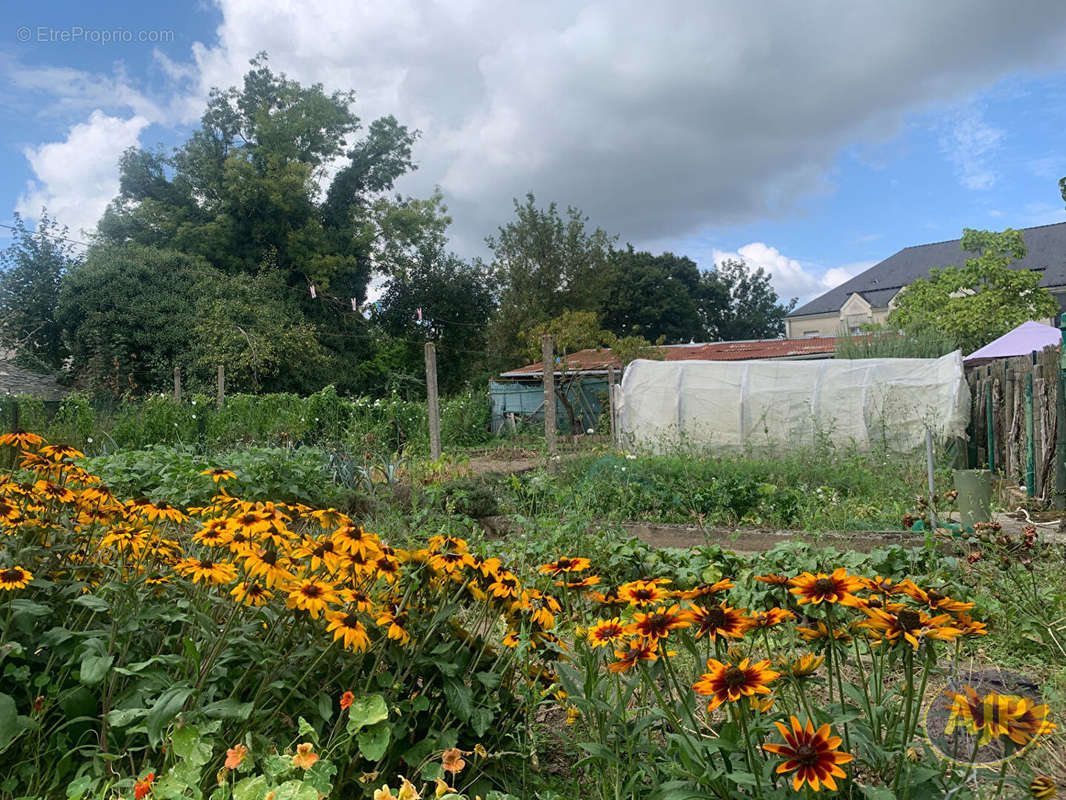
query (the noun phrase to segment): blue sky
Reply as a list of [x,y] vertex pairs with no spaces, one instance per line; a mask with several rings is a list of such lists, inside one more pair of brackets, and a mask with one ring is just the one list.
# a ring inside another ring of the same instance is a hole
[[[780,294],[806,299],[907,245],[957,237],[964,226],[1001,229],[1066,221],[1056,181],[1066,174],[1066,4],[1032,2],[1019,12],[1002,3],[900,2],[890,9],[844,2],[740,9],[730,3],[665,2],[651,11],[639,3],[609,2],[522,4],[458,0],[442,4],[373,0],[358,5],[324,0],[294,9],[280,0],[222,0],[179,7],[119,2],[87,12],[83,4],[46,2],[24,7],[10,17],[0,43],[5,126],[0,131],[0,173],[6,223],[17,209],[32,220],[43,203],[75,230],[89,228],[117,187],[117,157],[127,145],[172,147],[191,132],[210,86],[235,84],[255,51],[266,49],[276,67],[303,81],[357,89],[363,119],[389,113],[424,132],[415,155],[422,168],[396,188],[420,196],[440,185],[454,215],[453,244],[463,255],[483,254],[482,238],[510,217],[510,198],[534,191],[540,200],[576,204],[597,224],[634,245],[688,254],[706,266],[735,253],[770,270]],[[959,31],[960,9],[976,12]]]

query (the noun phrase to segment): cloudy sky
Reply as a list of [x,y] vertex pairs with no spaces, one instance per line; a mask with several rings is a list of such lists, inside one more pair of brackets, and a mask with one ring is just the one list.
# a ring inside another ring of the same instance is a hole
[[236,84],[256,51],[267,50],[274,67],[302,81],[358,91],[357,112],[365,121],[390,113],[423,133],[415,154],[420,168],[397,188],[421,196],[440,185],[454,218],[453,247],[465,255],[483,254],[483,238],[511,217],[511,199],[532,190],[540,201],[577,205],[599,226],[638,247],[688,254],[706,268],[731,254],[768,268],[781,296],[808,299],[907,245],[958,237],[963,227],[1006,228],[1066,221],[1056,181],[1066,173],[1066,4],[1058,0],[938,0],[763,2],[712,1],[400,0],[228,0],[168,5],[116,0],[103,9],[46,0],[10,11],[0,41],[4,125],[0,132],[0,166],[7,224],[15,211],[33,219],[44,205],[74,231],[90,230],[117,189],[117,158],[129,145],[172,147],[194,128],[210,87]]

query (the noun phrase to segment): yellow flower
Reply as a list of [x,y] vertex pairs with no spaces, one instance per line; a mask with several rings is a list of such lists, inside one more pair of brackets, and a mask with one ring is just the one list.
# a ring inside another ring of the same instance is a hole
[[355,651],[365,652],[369,646],[369,638],[365,627],[354,613],[340,611],[326,612],[326,619],[330,621],[326,631],[334,631],[334,640],[342,640],[345,648]]
[[288,593],[287,608],[298,608],[311,614],[312,618],[318,619],[319,614],[327,610],[327,603],[337,603],[338,599],[331,584],[315,579],[303,579]]
[[404,776],[398,776],[401,782],[400,788],[397,794],[397,800],[420,800],[421,795],[409,781]]
[[201,472],[200,475],[210,476],[216,484],[223,480],[228,480],[235,479],[236,475],[231,471],[224,469],[208,469]]
[[273,598],[273,594],[257,583],[246,581],[241,581],[230,593],[237,601],[248,606],[261,606],[266,604],[269,600]]
[[235,579],[237,574],[236,568],[231,562],[215,562],[209,559],[200,559],[187,558],[179,561],[175,564],[175,568],[181,575],[192,578],[194,584],[202,580],[207,584],[223,584],[231,582]]
[[29,571],[17,566],[13,567],[0,571],[0,589],[7,591],[25,588],[34,577]]

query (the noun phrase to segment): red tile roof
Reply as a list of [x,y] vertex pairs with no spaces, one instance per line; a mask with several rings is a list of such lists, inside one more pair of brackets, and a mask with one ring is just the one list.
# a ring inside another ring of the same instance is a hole
[[[734,341],[658,347],[667,361],[699,360],[724,361],[766,359],[781,359],[824,356],[829,356],[835,351],[836,337],[808,337],[810,338]],[[609,348],[582,350],[567,356],[566,371],[605,371],[610,365],[618,369],[621,365]],[[542,373],[542,363],[538,362],[504,373],[503,377],[519,377],[527,375],[538,375]],[[563,370],[561,363],[556,369]]]

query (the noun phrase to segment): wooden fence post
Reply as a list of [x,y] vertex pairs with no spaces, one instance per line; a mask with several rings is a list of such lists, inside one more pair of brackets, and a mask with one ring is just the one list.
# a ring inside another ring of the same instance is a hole
[[545,439],[549,456],[554,456],[556,452],[556,411],[554,381],[555,366],[552,336],[545,334],[542,338],[542,369],[544,396]]
[[218,408],[222,408],[224,404],[225,394],[225,379],[224,366],[219,363],[217,370],[217,404]]
[[173,380],[174,384],[173,393],[175,402],[180,403],[182,394],[181,385],[181,372],[180,367],[175,366],[173,372]]
[[992,389],[990,376],[986,383],[985,400],[986,398],[986,417],[987,457],[988,469],[993,472],[995,471],[995,456],[994,427]]
[[613,366],[608,366],[608,395],[609,409],[610,439],[612,447],[617,447],[617,435],[616,428],[615,403],[616,390],[615,381],[615,370]]
[[1033,497],[1035,489],[1035,451],[1033,405],[1033,376],[1031,372],[1026,375],[1025,390],[1025,420],[1026,442],[1026,484],[1028,497]]
[[1056,430],[1055,453],[1055,484],[1052,502],[1052,507],[1057,510],[1066,510],[1066,313],[1060,317],[1060,328],[1061,336],[1059,366],[1055,387],[1056,395]]
[[440,433],[440,417],[435,350],[435,344],[428,340],[425,344],[425,364],[427,388],[427,399],[429,423],[430,453],[431,459],[435,461],[441,458],[442,452]]

